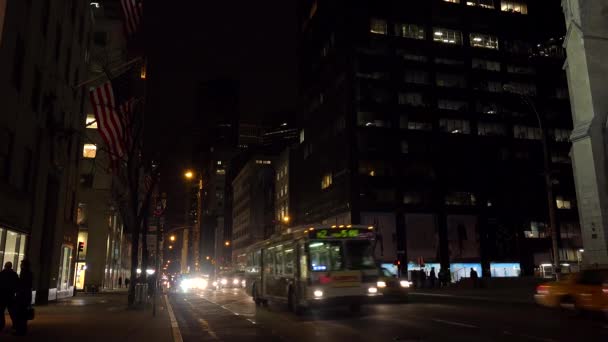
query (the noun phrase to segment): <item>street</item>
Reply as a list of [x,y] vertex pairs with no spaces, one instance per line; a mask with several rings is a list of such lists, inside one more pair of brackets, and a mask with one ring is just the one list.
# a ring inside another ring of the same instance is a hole
[[392,304],[380,304],[365,306],[360,313],[354,314],[344,309],[308,313],[300,317],[288,312],[283,304],[272,304],[267,308],[258,308],[244,292],[234,289],[208,290],[199,293],[171,294],[169,298],[184,341],[377,341],[579,341],[608,341],[608,324],[600,318],[575,316],[571,313],[553,311],[531,305],[519,305],[498,304],[480,301],[470,301],[411,295],[408,303]]

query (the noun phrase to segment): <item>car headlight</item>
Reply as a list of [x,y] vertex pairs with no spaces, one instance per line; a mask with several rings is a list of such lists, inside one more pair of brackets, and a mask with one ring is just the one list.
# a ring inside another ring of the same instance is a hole
[[387,286],[385,281],[377,281],[377,287],[380,288],[385,288]]
[[402,287],[409,288],[411,284],[409,281],[405,280],[401,280],[400,282],[400,286]]
[[378,291],[379,290],[375,287],[370,287],[369,289],[368,287],[368,292],[371,294],[376,294]]
[[244,287],[246,286],[246,280],[242,280],[241,282],[241,286]]
[[319,290],[315,290],[313,293],[314,297],[317,298],[321,298],[323,295],[323,291]]
[[212,284],[214,287],[217,287],[218,283],[217,281],[213,281]]
[[221,279],[221,283],[222,285],[226,285],[227,284],[227,280],[228,279],[225,278]]
[[233,280],[233,285],[238,285],[239,284],[239,280],[240,279],[236,278],[234,279]]

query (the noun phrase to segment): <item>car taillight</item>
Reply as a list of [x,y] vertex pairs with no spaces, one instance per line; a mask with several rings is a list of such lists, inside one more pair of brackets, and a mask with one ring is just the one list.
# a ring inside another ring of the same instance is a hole
[[602,289],[602,292],[607,295],[608,295],[608,287],[607,289],[606,287]]
[[537,293],[540,294],[548,294],[549,292],[549,287],[545,285],[539,285],[536,290]]

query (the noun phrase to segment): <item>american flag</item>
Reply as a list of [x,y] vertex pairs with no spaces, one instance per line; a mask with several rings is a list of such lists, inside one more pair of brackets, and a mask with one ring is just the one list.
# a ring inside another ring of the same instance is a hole
[[125,26],[128,36],[132,36],[137,33],[141,24],[143,12],[143,9],[141,1],[135,0],[121,0],[121,3],[125,21]]
[[116,110],[114,94],[111,83],[112,82],[108,81],[90,91],[90,99],[93,109],[94,114],[98,124],[98,130],[107,147],[108,147],[112,163],[112,169],[116,168],[118,159],[122,157],[125,153],[124,144],[124,125],[121,118]]
[[90,99],[93,109],[94,114],[98,124],[98,129],[101,136],[109,150],[112,162],[112,168],[116,168],[118,160],[122,158],[127,154],[131,141],[131,136],[130,132],[135,100],[131,93],[131,79],[133,75],[131,68],[118,77],[112,80],[107,81],[98,87],[90,90]]

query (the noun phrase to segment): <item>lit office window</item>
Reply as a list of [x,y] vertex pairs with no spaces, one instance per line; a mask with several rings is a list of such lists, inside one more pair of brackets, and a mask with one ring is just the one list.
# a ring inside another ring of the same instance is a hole
[[441,28],[433,28],[433,40],[437,42],[442,42],[442,43],[462,45],[462,34],[460,31],[452,30]]
[[373,18],[372,20],[371,18],[370,28],[370,32],[375,34],[379,34],[386,35],[388,30],[387,29],[387,24],[386,20],[379,19]]
[[444,0],[442,1],[447,2],[459,4],[460,2],[460,0]]
[[498,38],[494,36],[484,34],[476,33],[471,33],[470,36],[470,43],[472,47],[479,47],[493,49],[498,50],[499,47],[498,42]]
[[96,157],[96,152],[97,148],[95,144],[84,144],[83,149],[83,157],[88,159],[92,159]]
[[437,102],[437,107],[440,109],[444,110],[461,111],[466,111],[468,108],[468,103],[464,101],[458,100],[443,99],[439,99]]
[[554,129],[553,132],[553,137],[555,141],[560,142],[569,142],[570,140],[570,138],[571,130],[565,129]]
[[418,70],[406,70],[405,73],[404,77],[404,81],[408,83],[421,84],[428,84],[429,82],[429,76],[427,72]]
[[537,127],[532,127],[520,125],[514,125],[513,127],[514,133],[514,137],[518,139],[537,140],[541,140],[542,138],[542,134],[541,130]]
[[330,187],[331,186],[333,182],[333,178],[331,173],[327,173],[329,174],[326,174],[322,177],[321,186],[322,189],[326,189]]
[[509,91],[522,95],[535,96],[537,93],[537,89],[536,85],[531,83],[517,82],[511,82],[504,86],[507,87],[511,90]]
[[412,24],[395,24],[395,35],[401,37],[414,39],[425,40],[425,31],[423,26]]
[[501,10],[505,12],[524,14],[528,14],[528,11],[527,4],[518,1],[502,0],[501,3]]
[[572,201],[564,198],[563,196],[557,196],[556,199],[556,205],[558,209],[564,209],[569,210],[567,209],[572,209]]
[[269,160],[256,160],[255,163],[258,164],[270,165],[272,162]]
[[98,127],[98,125],[95,116],[92,114],[87,114],[85,124],[86,124],[86,128],[91,129],[97,129]]
[[408,92],[406,93],[400,93],[398,97],[399,104],[404,105],[408,105],[412,106],[417,107],[425,106],[425,103],[424,98],[422,93],[416,92]]
[[466,4],[469,6],[475,6],[490,9],[494,9],[494,0],[467,0]]
[[472,68],[475,69],[482,70],[495,71],[499,71],[501,70],[501,66],[500,62],[496,61],[474,58],[472,61]]
[[478,135],[481,136],[505,136],[506,134],[506,130],[504,125],[503,124],[495,123],[484,123],[480,122],[478,125]]
[[407,116],[401,116],[400,121],[400,128],[403,129],[411,130],[426,131],[431,131],[432,129],[432,123],[430,122],[415,121],[409,120]]
[[470,134],[470,125],[469,121],[465,120],[449,119],[440,119],[440,129],[442,132],[454,134]]
[[465,75],[459,74],[437,73],[436,78],[436,85],[440,87],[463,88],[467,86]]

